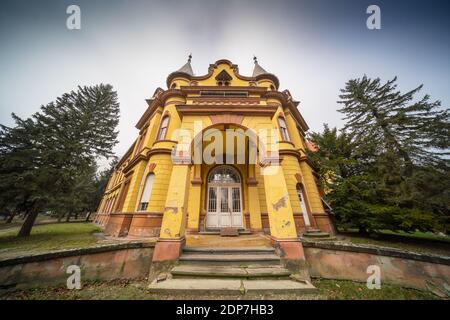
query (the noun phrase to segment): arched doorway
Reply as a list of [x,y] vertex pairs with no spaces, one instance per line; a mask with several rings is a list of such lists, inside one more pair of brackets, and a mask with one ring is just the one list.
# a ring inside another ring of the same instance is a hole
[[219,229],[228,227],[243,228],[242,198],[241,179],[237,170],[231,166],[223,165],[212,169],[208,176],[207,185],[207,208],[206,227],[210,229]]

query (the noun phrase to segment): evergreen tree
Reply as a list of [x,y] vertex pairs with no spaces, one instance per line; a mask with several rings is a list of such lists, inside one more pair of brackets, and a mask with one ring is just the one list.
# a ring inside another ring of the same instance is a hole
[[112,86],[103,84],[90,87],[78,87],[78,91],[72,91],[41,107],[41,111],[24,120],[13,114],[16,126],[11,128],[1,125],[0,130],[0,191],[8,191],[0,196],[0,204],[3,208],[7,206],[26,213],[27,217],[18,236],[28,236],[38,213],[44,210],[64,207],[65,210],[78,210],[80,205],[78,197],[70,198],[89,185],[88,181],[97,157],[112,157],[112,148],[117,142],[117,134],[116,127],[118,123],[119,109],[116,92],[112,90]]
[[[382,85],[380,79],[373,80],[365,77],[348,81],[340,96],[343,107],[340,111],[345,115],[346,124],[343,133],[338,137],[336,132],[325,127],[324,134],[312,134],[313,141],[323,150],[312,157],[320,167],[334,174],[330,191],[327,195],[327,199],[334,209],[342,226],[358,227],[362,231],[385,229],[411,231],[418,229],[423,231],[432,230],[448,230],[449,220],[448,194],[449,178],[449,165],[448,158],[450,130],[448,109],[443,109],[439,101],[431,101],[428,95],[416,100],[415,95],[421,90],[422,86],[403,94],[397,90],[396,77]],[[345,136],[350,139],[344,149],[340,143]]]
[[339,111],[343,113],[347,122],[344,129],[349,129],[358,152],[364,153],[364,150],[370,150],[370,154],[376,156],[385,155],[400,158],[405,166],[434,164],[439,163],[449,155],[450,127],[450,114],[448,109],[441,109],[441,101],[430,101],[430,95],[425,95],[422,99],[416,100],[413,96],[423,88],[420,86],[404,94],[397,90],[396,77],[382,85],[379,78],[372,80],[365,76],[361,79],[356,79],[348,81],[345,88],[341,92],[339,103],[344,105]]

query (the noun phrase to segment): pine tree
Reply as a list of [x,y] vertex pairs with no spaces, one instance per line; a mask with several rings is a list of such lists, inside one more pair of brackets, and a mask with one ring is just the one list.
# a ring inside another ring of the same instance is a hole
[[370,150],[372,155],[380,155],[388,153],[400,158],[407,166],[415,165],[435,164],[441,162],[449,153],[450,131],[450,114],[448,109],[442,109],[440,101],[430,101],[430,96],[426,95],[420,100],[415,100],[414,95],[422,89],[422,85],[404,94],[397,90],[396,77],[382,85],[379,78],[372,80],[365,76],[361,79],[356,79],[348,81],[345,88],[341,92],[339,103],[345,105],[339,111],[345,115],[344,120],[348,121],[343,129],[351,129],[352,138],[359,151]]
[[[448,188],[449,164],[448,160],[450,129],[448,109],[442,109],[440,101],[431,101],[428,95],[416,100],[415,95],[421,90],[422,85],[404,94],[397,90],[396,77],[382,85],[380,79],[373,80],[365,77],[348,81],[340,96],[340,102],[344,106],[339,111],[345,115],[346,124],[344,129],[351,136],[354,155],[364,172],[363,177],[352,177],[352,186],[358,186],[360,204],[364,204],[357,210],[366,210],[369,229],[386,228],[409,231],[417,229],[427,230],[448,225]],[[367,193],[363,186],[370,182],[371,192]],[[346,196],[342,192],[340,198],[343,207]],[[427,185],[426,180],[435,181],[437,185]],[[357,209],[347,210],[350,216]],[[350,186],[345,190],[355,192]],[[343,185],[351,181],[347,179]]]
[[[28,236],[39,212],[51,208],[55,208],[57,203],[61,206],[70,194],[74,195],[89,173],[98,157],[112,157],[112,148],[117,142],[117,133],[116,129],[119,119],[119,106],[116,92],[112,90],[112,86],[100,84],[92,87],[78,87],[78,90],[67,93],[41,108],[40,112],[36,113],[30,118],[23,120],[13,114],[16,126],[12,128],[4,126],[0,127],[0,190],[8,192],[1,195],[0,205],[7,206],[26,213],[27,217],[20,231],[18,236]],[[65,210],[80,206],[75,203],[66,203]]]

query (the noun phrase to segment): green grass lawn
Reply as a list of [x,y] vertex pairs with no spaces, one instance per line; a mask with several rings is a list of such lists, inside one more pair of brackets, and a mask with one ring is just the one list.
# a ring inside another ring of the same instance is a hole
[[346,241],[357,244],[365,244],[400,249],[420,253],[428,253],[446,256],[450,256],[450,237],[437,235],[432,233],[416,232],[412,233],[396,232],[385,230],[367,236],[358,234],[356,231],[352,230],[343,231],[341,230],[338,236],[339,241],[340,240]]
[[380,289],[368,289],[365,283],[360,283],[351,281],[335,280],[318,280],[312,281],[319,290],[321,295],[325,296],[327,299],[350,300],[422,300],[439,299],[439,297],[430,292],[415,290],[392,285],[382,284]]
[[40,253],[57,250],[84,247],[96,244],[97,240],[93,234],[97,232],[101,232],[100,228],[91,223],[78,222],[74,223],[58,223],[35,225],[33,228],[30,236],[25,238],[17,238],[16,236],[20,226],[12,226],[8,228],[3,227],[0,231],[0,259],[24,255]]
[[20,290],[7,293],[0,293],[0,299],[30,299],[34,300],[57,299],[71,300],[78,299],[88,300],[95,299],[121,299],[142,300],[205,299],[227,300],[246,299],[268,300],[272,299],[291,300],[316,299],[375,300],[394,300],[415,299],[426,300],[439,298],[431,293],[389,285],[382,285],[381,289],[377,290],[369,290],[364,283],[358,283],[350,281],[324,280],[314,280],[313,283],[319,290],[319,295],[295,295],[291,294],[271,295],[191,295],[187,294],[167,295],[149,293],[147,289],[148,282],[144,281],[136,282],[121,281],[105,282],[91,282],[82,284],[82,290],[69,290],[63,287],[57,287],[38,289]]

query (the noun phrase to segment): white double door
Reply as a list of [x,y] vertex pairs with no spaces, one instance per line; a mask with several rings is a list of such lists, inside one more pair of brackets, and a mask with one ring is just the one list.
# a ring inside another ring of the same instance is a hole
[[231,184],[229,185],[209,185],[208,188],[207,211],[206,226],[208,228],[217,228],[234,227],[239,228],[243,227],[242,200],[241,188],[240,184]]

